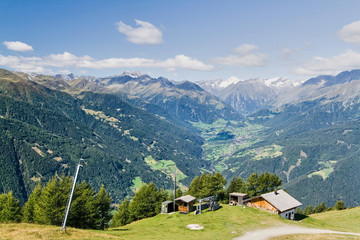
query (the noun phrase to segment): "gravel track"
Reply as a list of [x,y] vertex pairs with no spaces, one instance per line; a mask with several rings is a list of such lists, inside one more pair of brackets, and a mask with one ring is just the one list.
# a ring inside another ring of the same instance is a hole
[[360,236],[360,233],[342,232],[323,229],[317,229],[301,227],[288,225],[289,226],[285,226],[263,229],[261,229],[246,233],[242,236],[237,237],[232,240],[264,240],[269,239],[273,237],[284,235],[293,234],[318,234],[325,233],[336,234],[351,235]]

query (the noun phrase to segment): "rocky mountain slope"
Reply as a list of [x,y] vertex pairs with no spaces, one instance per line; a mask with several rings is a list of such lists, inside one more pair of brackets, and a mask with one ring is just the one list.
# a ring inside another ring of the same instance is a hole
[[[143,107],[149,104],[158,106],[174,119],[184,122],[202,122],[211,123],[220,118],[232,120],[237,120],[241,118],[240,114],[235,111],[227,104],[216,97],[210,94],[194,83],[187,81],[179,83],[175,83],[165,78],[152,78],[147,75],[138,74],[124,72],[122,75],[104,78],[93,79],[83,78],[74,79],[67,82],[71,87],[85,90],[119,94],[123,96],[126,100],[131,102],[136,105]],[[143,101],[147,102],[145,105]]]

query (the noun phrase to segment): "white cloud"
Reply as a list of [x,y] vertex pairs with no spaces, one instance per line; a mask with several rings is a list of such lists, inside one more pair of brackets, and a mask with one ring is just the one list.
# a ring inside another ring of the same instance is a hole
[[340,39],[344,41],[349,42],[360,44],[360,21],[356,21],[342,27],[342,28],[337,34]]
[[242,55],[246,55],[256,51],[260,49],[259,48],[257,45],[251,44],[241,44],[243,45],[239,45],[237,48],[233,49],[233,53],[234,52],[237,54]]
[[265,66],[267,57],[265,54],[247,54],[249,55],[242,56],[232,55],[225,57],[223,57],[215,58],[214,61],[219,64],[228,65],[239,66],[250,67],[254,67]]
[[163,42],[162,36],[162,32],[156,27],[153,24],[135,19],[136,25],[140,26],[138,28],[134,28],[121,22],[117,23],[118,27],[118,31],[125,34],[127,37],[128,41],[129,41],[136,44],[159,44]]
[[28,51],[33,51],[33,47],[25,43],[18,41],[4,41],[3,44],[10,50],[23,52]]
[[76,67],[82,69],[95,69],[118,68],[162,68],[168,70],[182,69],[202,71],[208,71],[214,69],[214,66],[206,64],[196,59],[183,55],[178,55],[174,57],[163,60],[159,60],[142,58],[111,58],[99,60],[95,60],[89,56],[78,57],[68,52],[64,52],[63,54],[53,54],[42,58],[15,56],[4,56],[0,54],[0,65],[9,67],[19,71],[45,73],[52,72],[51,67],[59,68],[70,67]]
[[92,58],[88,56],[78,57],[68,52],[64,52],[63,54],[51,54],[51,55],[44,58],[44,64],[48,66],[58,67],[75,66],[81,66],[81,65],[93,60]]
[[19,56],[21,57],[15,56],[4,56],[0,54],[0,65],[3,66],[9,67],[18,71],[27,72],[31,72],[46,73],[51,71],[49,70],[44,69],[43,65],[42,64],[42,59],[37,57],[25,57]]
[[170,58],[164,61],[159,63],[159,67],[162,67],[170,69],[175,68],[179,68],[191,70],[207,71],[215,69],[212,65],[208,65],[196,59],[183,55],[178,55],[174,57],[176,58]]
[[265,66],[267,62],[267,55],[265,54],[260,53],[256,52],[259,48],[259,47],[253,44],[243,44],[236,47],[238,48],[233,49],[233,53],[228,56],[224,57],[219,57],[212,59],[213,62],[218,64],[229,65],[237,66],[252,67],[256,67]]
[[183,55],[178,55],[173,58],[169,58],[165,60],[158,60],[142,58],[111,58],[102,60],[94,61],[85,61],[79,62],[78,66],[80,67],[101,69],[106,68],[138,68],[142,67],[149,68],[164,68],[168,70],[174,70],[177,68],[187,69],[189,70],[208,71],[214,68],[212,65],[208,65],[196,59]]
[[303,63],[302,66],[294,70],[293,73],[300,75],[321,75],[325,74],[334,75],[339,73],[339,72],[351,69],[355,69],[360,68],[360,53],[354,51],[350,49],[339,55],[328,58],[320,57],[314,57],[311,61]]

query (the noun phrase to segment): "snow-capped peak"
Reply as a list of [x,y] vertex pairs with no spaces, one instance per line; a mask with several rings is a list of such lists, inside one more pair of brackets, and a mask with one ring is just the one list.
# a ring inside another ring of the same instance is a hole
[[129,76],[133,78],[138,78],[144,75],[145,74],[140,73],[142,72],[137,71],[127,72],[129,71],[125,71],[119,76]]
[[230,85],[233,84],[235,84],[241,81],[243,81],[243,80],[238,78],[234,76],[233,76],[229,78],[228,79],[221,82],[220,81],[219,87],[221,88],[225,88]]
[[269,87],[274,87],[279,88],[291,86],[295,86],[295,83],[287,78],[285,77],[276,77],[274,78],[264,79],[264,84]]

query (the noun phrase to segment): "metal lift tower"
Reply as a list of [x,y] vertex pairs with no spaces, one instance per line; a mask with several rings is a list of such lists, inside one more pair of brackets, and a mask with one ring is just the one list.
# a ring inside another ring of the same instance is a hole
[[80,167],[83,166],[79,163],[84,159],[80,159],[78,164],[77,165],[75,176],[73,182],[73,184],[70,196],[68,202],[68,203],[65,214],[61,230],[66,230],[66,223],[68,216],[72,200],[73,195],[75,188],[78,175]]

